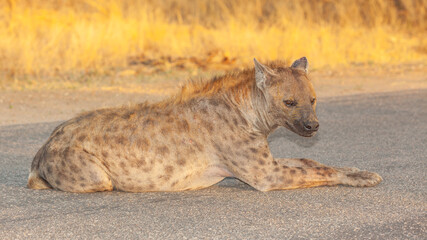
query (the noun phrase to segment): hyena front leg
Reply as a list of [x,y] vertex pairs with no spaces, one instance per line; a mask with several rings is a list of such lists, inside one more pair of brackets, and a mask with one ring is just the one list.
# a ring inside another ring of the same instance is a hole
[[306,168],[315,167],[324,167],[326,166],[322,164],[313,160],[305,158],[279,158],[274,160],[281,165],[285,165],[289,167],[308,167]]
[[262,191],[266,191],[284,189],[307,188],[307,187],[339,185],[339,184],[352,186],[363,187],[374,186],[381,182],[382,178],[376,173],[365,171],[361,171],[356,168],[336,168],[327,166],[308,159],[274,159],[271,164],[269,164],[263,168],[255,168],[256,172],[252,176],[248,175],[242,176],[241,180],[246,182],[255,188]]

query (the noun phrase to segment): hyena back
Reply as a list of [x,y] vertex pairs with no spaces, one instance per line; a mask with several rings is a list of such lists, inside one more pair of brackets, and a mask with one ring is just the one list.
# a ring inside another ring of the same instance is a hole
[[188,82],[177,95],[167,100],[154,104],[142,104],[118,108],[102,109],[83,114],[62,124],[55,129],[45,144],[37,153],[32,163],[28,187],[34,189],[44,189],[51,188],[73,192],[89,192],[118,190],[133,192],[158,191],[176,191],[200,189],[213,185],[226,177],[235,177],[262,191],[342,184],[353,186],[374,186],[382,180],[378,174],[351,168],[338,168],[326,166],[309,159],[274,159],[270,152],[267,140],[268,135],[281,125],[302,136],[312,137],[320,127],[315,113],[316,96],[307,74],[308,63],[305,57],[293,62],[292,67],[285,67],[280,61],[264,65],[255,60],[254,68],[217,77],[207,82]]

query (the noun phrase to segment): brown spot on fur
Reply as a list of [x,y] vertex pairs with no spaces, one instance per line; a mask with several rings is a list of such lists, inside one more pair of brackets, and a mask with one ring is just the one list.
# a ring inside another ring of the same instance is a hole
[[298,167],[296,168],[300,170],[302,174],[306,175],[307,173],[307,172],[304,168],[300,167]]
[[126,112],[125,114],[123,114],[122,118],[127,120],[132,118],[135,113],[134,111],[130,111]]
[[106,121],[110,121],[116,117],[117,115],[117,113],[115,112],[110,112],[104,115]]
[[156,122],[151,118],[146,118],[148,119],[145,119],[143,123],[145,126],[152,125]]
[[94,142],[96,145],[100,145],[101,143],[101,137],[99,136],[95,136],[94,141]]
[[184,119],[184,120],[178,122],[178,130],[181,132],[187,132],[191,129],[190,128],[188,121]]
[[116,138],[116,143],[118,144],[125,145],[127,141],[127,140],[124,136],[120,136]]
[[125,169],[126,167],[126,163],[123,161],[121,161],[119,165],[122,169]]
[[171,177],[170,175],[162,175],[158,176],[158,180],[159,179],[166,181],[169,181]]
[[69,181],[74,184],[76,183],[76,179],[73,177],[71,177],[71,179]]
[[311,161],[308,161],[310,160],[303,158],[298,159],[304,164],[309,167],[313,167]]
[[212,99],[209,101],[209,105],[210,104],[213,106],[218,106],[219,104],[218,100],[214,99]]
[[222,119],[229,127],[230,125],[230,123],[228,119],[227,118],[220,115],[220,119]]
[[[62,155],[63,155],[62,158],[64,158],[64,159],[68,157],[70,149],[71,148],[67,147],[63,150]],[[67,142],[67,140],[64,140],[64,142]]]
[[186,160],[184,158],[180,158],[177,160],[177,164],[181,166],[184,166],[186,164]]
[[249,148],[252,153],[256,153],[259,151],[255,148],[251,147],[252,148]]
[[169,117],[167,120],[168,123],[173,123],[174,122],[174,118],[173,117]]
[[[261,155],[265,158],[268,158],[269,154],[265,152]],[[277,165],[277,162],[275,161],[273,161],[273,164]]]
[[172,174],[174,170],[173,166],[169,165],[164,168],[166,174]]
[[274,167],[274,172],[279,172],[280,170],[277,166],[275,169]]
[[87,135],[85,134],[83,134],[78,137],[78,141],[82,142],[82,141],[86,139]]
[[81,166],[86,166],[87,164],[86,165],[86,161],[80,154],[81,159],[80,157],[80,163],[83,165]]
[[105,158],[109,157],[108,156],[108,152],[106,151],[102,151],[102,156]]
[[140,167],[145,165],[146,163],[147,162],[143,159],[139,159],[141,160],[137,160],[136,163],[137,167]]
[[56,185],[62,185],[61,181],[59,180],[55,180]]
[[217,151],[222,152],[222,149],[220,145],[216,143],[214,143],[214,147]]
[[78,166],[74,164],[71,164],[70,166],[70,170],[75,173],[81,172],[80,171],[80,170]]
[[207,129],[209,133],[213,133],[214,129],[213,124],[207,121],[202,121],[202,126],[206,129]]
[[238,122],[236,118],[233,118],[233,122],[236,127],[238,124]]
[[265,161],[261,159],[258,159],[258,163],[261,165],[265,165]]
[[162,126],[161,131],[162,134],[167,136],[171,131],[171,128],[169,127],[163,127]]
[[364,180],[370,179],[369,176],[362,174],[358,172],[355,173],[347,174],[347,176],[352,178]]
[[156,150],[156,154],[163,156],[164,156],[170,153],[170,151],[168,147],[166,146],[160,146],[162,147],[157,147]]
[[198,142],[194,140],[193,139],[193,144],[199,151],[203,151],[204,150],[204,146]]
[[207,107],[204,107],[200,109],[200,112],[203,114],[207,115],[208,113],[207,109],[205,108]]
[[236,147],[237,148],[241,147],[242,143],[241,141],[235,141],[234,144]]
[[136,143],[138,147],[138,148],[143,149],[145,150],[149,148],[150,144],[150,141],[148,139],[144,138],[138,138],[136,141]]
[[224,103],[224,107],[225,107],[227,111],[231,111],[231,108],[228,103]]
[[291,169],[290,172],[291,174],[295,174],[296,172],[296,170],[295,169]]
[[103,139],[105,143],[109,143],[110,141],[110,136],[108,135],[103,135]]

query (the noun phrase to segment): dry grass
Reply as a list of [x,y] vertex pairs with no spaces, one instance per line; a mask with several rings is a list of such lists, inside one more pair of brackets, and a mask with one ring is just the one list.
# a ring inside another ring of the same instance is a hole
[[220,68],[224,66],[241,66],[249,63],[254,56],[262,60],[284,59],[288,61],[306,55],[314,68],[334,67],[358,63],[368,63],[393,64],[423,61],[427,60],[427,0],[289,0],[285,1],[263,0],[252,1],[242,0],[204,0],[194,1],[172,0],[123,1],[119,0],[80,0],[72,1],[50,0],[8,0],[0,2],[0,71],[4,78],[19,81],[27,76],[62,76],[72,73],[106,75],[120,72],[124,75],[132,75],[151,67],[165,69],[175,67],[187,69],[196,68]]

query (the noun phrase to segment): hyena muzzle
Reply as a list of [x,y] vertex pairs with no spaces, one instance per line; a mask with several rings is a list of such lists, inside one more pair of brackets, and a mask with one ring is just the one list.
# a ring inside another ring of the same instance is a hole
[[28,187],[34,189],[46,189],[51,188],[73,192],[87,192],[119,190],[133,192],[158,191],[178,191],[204,188],[212,185],[227,177],[236,177],[260,191],[309,187],[327,185],[373,186],[381,182],[381,178],[378,174],[353,168],[341,168],[326,166],[310,159],[300,158],[273,158],[270,152],[267,140],[268,135],[280,126],[284,127],[302,136],[311,137],[317,132],[319,125],[315,112],[317,100],[313,87],[307,75],[308,63],[305,57],[296,61],[289,67],[278,61],[264,65],[255,60],[254,68],[226,74],[204,82],[188,82],[176,96],[155,104],[142,104],[117,108],[102,109],[85,113],[58,126],[35,156],[28,181]]

